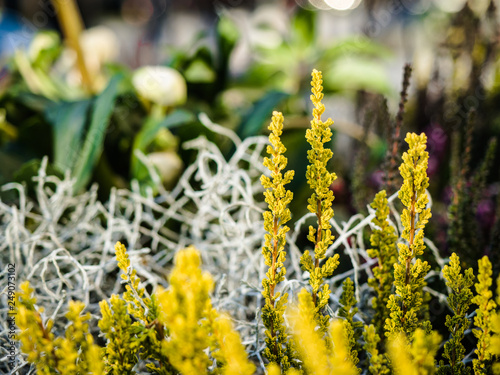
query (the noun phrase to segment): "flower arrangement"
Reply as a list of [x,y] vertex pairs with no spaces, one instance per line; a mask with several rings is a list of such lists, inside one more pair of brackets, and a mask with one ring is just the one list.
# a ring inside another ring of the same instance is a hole
[[[373,374],[434,374],[499,373],[500,315],[492,291],[492,267],[487,257],[480,260],[474,294],[472,287],[474,276],[472,269],[462,270],[460,260],[454,253],[440,271],[449,289],[447,301],[453,315],[447,316],[445,326],[451,332],[448,340],[434,331],[428,310],[428,276],[432,268],[423,231],[432,214],[428,192],[426,135],[408,133],[405,139],[409,149],[403,154],[400,169],[403,184],[397,195],[403,207],[401,214],[390,208],[396,194],[388,197],[385,191],[379,192],[371,205],[372,211],[353,228],[342,229],[334,219],[332,183],[337,176],[328,170],[332,152],[326,145],[332,137],[331,120],[321,121],[324,111],[321,72],[312,71],[313,120],[305,135],[309,144],[307,178],[312,194],[308,201],[309,214],[296,222],[293,232],[287,225],[291,218],[289,207],[294,194],[284,187],[291,182],[295,173],[287,168],[286,149],[281,139],[284,121],[281,113],[273,112],[267,154],[260,171],[266,206],[258,228],[253,228],[249,210],[237,217],[257,232],[263,245],[260,257],[262,288],[228,285],[226,292],[222,288],[224,278],[219,278],[215,287],[214,277],[202,269],[202,261],[215,269],[228,255],[217,250],[213,258],[207,255],[214,242],[200,240],[205,229],[192,227],[201,251],[192,246],[177,251],[165,288],[159,280],[148,284],[139,253],[119,242],[114,246],[121,282],[126,287],[124,293],[100,298],[98,332],[92,332],[87,302],[68,302],[66,317],[68,325],[56,332],[56,321],[46,316],[28,281],[22,284],[16,296],[18,336],[26,360],[40,374],[250,374],[266,372],[270,374],[328,374],[353,375],[369,371]],[[365,254],[364,265],[359,261],[348,275],[354,275],[354,282],[345,275],[332,276],[341,261],[340,253],[332,254],[343,242],[352,253],[346,238],[354,233],[362,239],[362,230],[371,227],[370,248],[364,252],[361,244],[357,254]],[[247,312],[241,301],[220,298],[223,293],[235,293],[243,290],[256,301],[257,313],[245,323],[240,322]],[[264,142],[253,140],[255,149],[237,140],[238,146],[233,167],[243,161],[249,162],[264,148]],[[317,226],[310,225],[307,238],[314,246],[313,252],[300,251],[296,233],[310,216]],[[472,362],[466,353],[465,334],[472,322],[476,348]],[[204,192],[211,203],[225,196],[222,183],[214,189],[206,184]],[[228,178],[238,169],[217,170],[229,183],[256,180],[258,176],[239,175],[234,181]],[[362,295],[358,286],[361,269],[368,280]],[[221,310],[230,307],[238,318],[235,322]],[[237,226],[226,226],[232,236],[248,235],[237,231]],[[337,294],[332,292],[335,278],[343,283]],[[166,241],[150,229],[153,242]],[[372,301],[371,306],[362,303],[359,297]],[[203,200],[205,196],[193,194],[194,200]],[[198,175],[206,179],[206,170],[201,169]],[[336,240],[332,234],[332,227],[339,233]],[[476,306],[474,320],[471,314],[472,305]],[[170,199],[168,204],[175,205],[176,199]],[[249,242],[255,239],[248,233]],[[500,295],[500,277],[497,282]]]

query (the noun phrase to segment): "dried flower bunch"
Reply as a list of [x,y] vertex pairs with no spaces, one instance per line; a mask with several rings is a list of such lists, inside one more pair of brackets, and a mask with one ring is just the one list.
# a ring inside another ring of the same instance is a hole
[[[430,267],[424,229],[431,216],[428,191],[426,135],[408,133],[405,140],[408,146],[399,169],[403,182],[398,194],[403,210],[400,214],[391,209],[390,203],[397,195],[388,197],[384,189],[375,196],[368,216],[360,218],[355,230],[345,223],[345,230],[334,220],[332,183],[337,177],[327,166],[333,154],[327,144],[332,139],[331,120],[321,120],[324,111],[321,73],[314,69],[312,77],[313,118],[305,136],[311,147],[308,153],[307,181],[312,191],[308,204],[309,215],[297,222],[293,231],[287,225],[291,218],[289,206],[294,196],[285,186],[293,180],[294,172],[287,169],[286,149],[282,142],[284,119],[282,113],[274,112],[269,126],[270,134],[261,182],[267,207],[263,214],[262,249],[262,288],[251,296],[261,302],[254,322],[242,324],[239,314],[237,330],[229,316],[222,312],[220,293],[221,288],[214,289],[217,280],[202,268],[202,253],[191,246],[177,252],[167,287],[147,285],[139,272],[141,265],[121,243],[115,244],[115,254],[125,291],[99,302],[101,319],[98,324],[104,347],[95,344],[89,325],[91,318],[84,303],[70,301],[66,317],[68,324],[63,335],[54,332],[54,320],[46,317],[28,282],[23,283],[17,295],[19,339],[27,360],[42,374],[250,374],[266,372],[273,375],[319,374],[354,375],[369,372],[374,375],[402,374],[500,374],[500,312],[500,277],[497,283],[497,299],[492,298],[492,266],[487,257],[480,260],[475,291],[471,290],[475,280],[472,269],[463,270],[458,256],[454,253],[440,271],[448,289],[447,301],[451,312],[445,319],[450,338],[443,338],[433,329],[428,311],[429,287],[427,283]],[[352,256],[346,237],[355,234],[362,238],[362,230],[371,226],[370,248],[363,253],[365,266],[353,263],[353,271],[334,277],[334,272],[339,265],[339,253],[330,256],[343,242]],[[306,236],[313,246],[313,250],[297,251],[296,234],[309,216],[315,219]],[[477,343],[475,353],[466,354],[465,338],[472,323]],[[359,272],[366,272],[367,282],[363,294],[359,293]],[[333,293],[334,280],[343,282],[337,293]],[[356,299],[367,295],[371,303],[363,304]],[[229,294],[237,294],[241,289],[229,289]],[[338,232],[338,239],[333,238],[332,227]],[[471,306],[477,306],[472,322]],[[296,288],[292,287],[291,277],[295,278]],[[300,263],[303,273],[296,271]]]

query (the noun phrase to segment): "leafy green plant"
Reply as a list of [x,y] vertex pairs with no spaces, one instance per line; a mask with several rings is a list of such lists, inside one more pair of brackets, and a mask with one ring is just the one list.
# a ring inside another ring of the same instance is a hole
[[[18,296],[20,339],[25,356],[44,374],[75,373],[135,374],[140,371],[159,374],[253,374],[258,370],[249,359],[249,354],[273,375],[326,374],[354,375],[368,369],[372,374],[468,374],[472,368],[465,358],[464,340],[472,317],[467,314],[472,303],[476,305],[473,334],[477,339],[477,348],[472,361],[475,375],[499,371],[500,320],[492,292],[492,267],[487,257],[480,260],[475,294],[471,289],[473,278],[472,270],[462,270],[458,256],[452,254],[449,264],[443,266],[442,273],[450,290],[448,303],[453,315],[447,317],[445,325],[452,337],[444,342],[433,329],[426,310],[426,275],[430,268],[424,240],[424,228],[431,215],[428,193],[426,134],[407,133],[408,150],[404,154],[400,170],[403,181],[399,196],[404,207],[402,213],[391,212],[397,223],[400,218],[402,231],[400,239],[392,223],[390,205],[385,191],[378,193],[372,205],[371,217],[361,217],[358,231],[372,224],[371,249],[366,252],[366,275],[373,269],[373,277],[360,297],[376,298],[372,307],[364,299],[358,303],[356,286],[346,274],[331,278],[340,281],[345,278],[335,319],[331,317],[330,288],[337,281],[328,279],[338,264],[338,255],[330,258],[321,266],[320,261],[342,241],[349,247],[347,237],[356,231],[342,232],[334,243],[332,227],[341,228],[333,217],[331,184],[336,176],[326,168],[332,153],[325,145],[331,139],[330,121],[322,122],[321,116],[325,109],[322,103],[321,72],[313,71],[313,89],[314,117],[306,136],[311,145],[307,177],[314,192],[308,202],[310,216],[315,216],[317,227],[310,225],[308,238],[314,245],[314,260],[307,250],[300,259],[300,250],[287,225],[291,215],[288,207],[294,195],[284,187],[292,181],[293,171],[285,171],[287,160],[282,139],[283,115],[275,111],[270,126],[271,132],[264,165],[271,173],[260,177],[268,210],[264,212],[263,278],[261,291],[254,287],[252,293],[264,296],[261,313],[263,325],[252,317],[241,325],[255,337],[254,351],[247,353],[239,335],[234,329],[230,318],[213,307],[211,295],[215,279],[201,268],[201,254],[192,247],[177,252],[169,279],[169,288],[152,290],[145,286],[133,265],[124,244],[116,243],[115,252],[125,292],[100,302],[102,318],[98,324],[106,345],[101,348],[94,344],[88,328],[89,314],[81,315],[86,306],[82,303],[70,302],[67,317],[71,324],[59,338],[52,332],[54,322],[45,319],[28,285],[24,283]],[[305,273],[295,272],[299,286],[298,305],[288,304],[288,293],[282,294],[285,284],[294,294],[296,290],[286,277],[287,268],[300,270],[299,262]],[[441,343],[444,347],[443,356],[448,362],[437,365],[436,357]],[[361,338],[361,323],[358,318],[364,321],[364,344]],[[212,261],[223,262],[220,250]],[[296,264],[286,265],[287,253]],[[363,246],[363,235],[358,235],[359,247]],[[266,334],[265,345],[259,339],[262,333]]]

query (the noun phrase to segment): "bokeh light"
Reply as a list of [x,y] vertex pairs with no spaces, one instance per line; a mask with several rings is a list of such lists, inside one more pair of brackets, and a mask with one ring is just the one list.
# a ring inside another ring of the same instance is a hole
[[361,2],[361,0],[324,0],[325,3],[332,9],[341,11],[355,9]]

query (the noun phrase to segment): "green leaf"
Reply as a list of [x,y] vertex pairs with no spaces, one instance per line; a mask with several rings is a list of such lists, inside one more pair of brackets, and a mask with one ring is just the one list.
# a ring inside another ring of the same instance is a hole
[[31,93],[31,92],[22,91],[18,90],[15,87],[9,90],[11,95],[23,105],[37,112],[42,112],[49,106],[54,104],[54,101],[41,95]]
[[229,63],[230,56],[240,36],[238,28],[232,20],[228,17],[222,16],[219,20],[217,26],[217,39],[219,58],[219,74],[226,74]]
[[96,98],[91,116],[90,125],[77,160],[74,170],[74,175],[77,179],[74,187],[76,192],[85,186],[91,178],[92,172],[102,152],[105,133],[114,107],[114,103],[118,92],[119,84],[124,77],[120,74],[112,77],[106,89]]
[[262,127],[270,121],[273,110],[285,99],[289,97],[289,94],[278,91],[272,91],[256,102],[243,118],[236,132],[241,139],[242,139],[259,134],[262,129]]
[[304,8],[299,8],[297,12],[292,21],[294,41],[301,47],[307,47],[311,46],[315,44],[316,36],[316,12],[303,9]]
[[231,54],[240,36],[238,28],[232,20],[228,17],[222,16],[219,20],[217,26],[216,43],[217,41],[217,79],[215,82],[215,88],[217,94],[227,87],[229,72],[229,63]]
[[92,102],[91,100],[85,100],[74,102],[63,102],[55,103],[47,107],[45,111],[45,118],[53,125],[54,153],[54,165],[62,170],[73,169],[82,146],[82,136],[90,106]]

